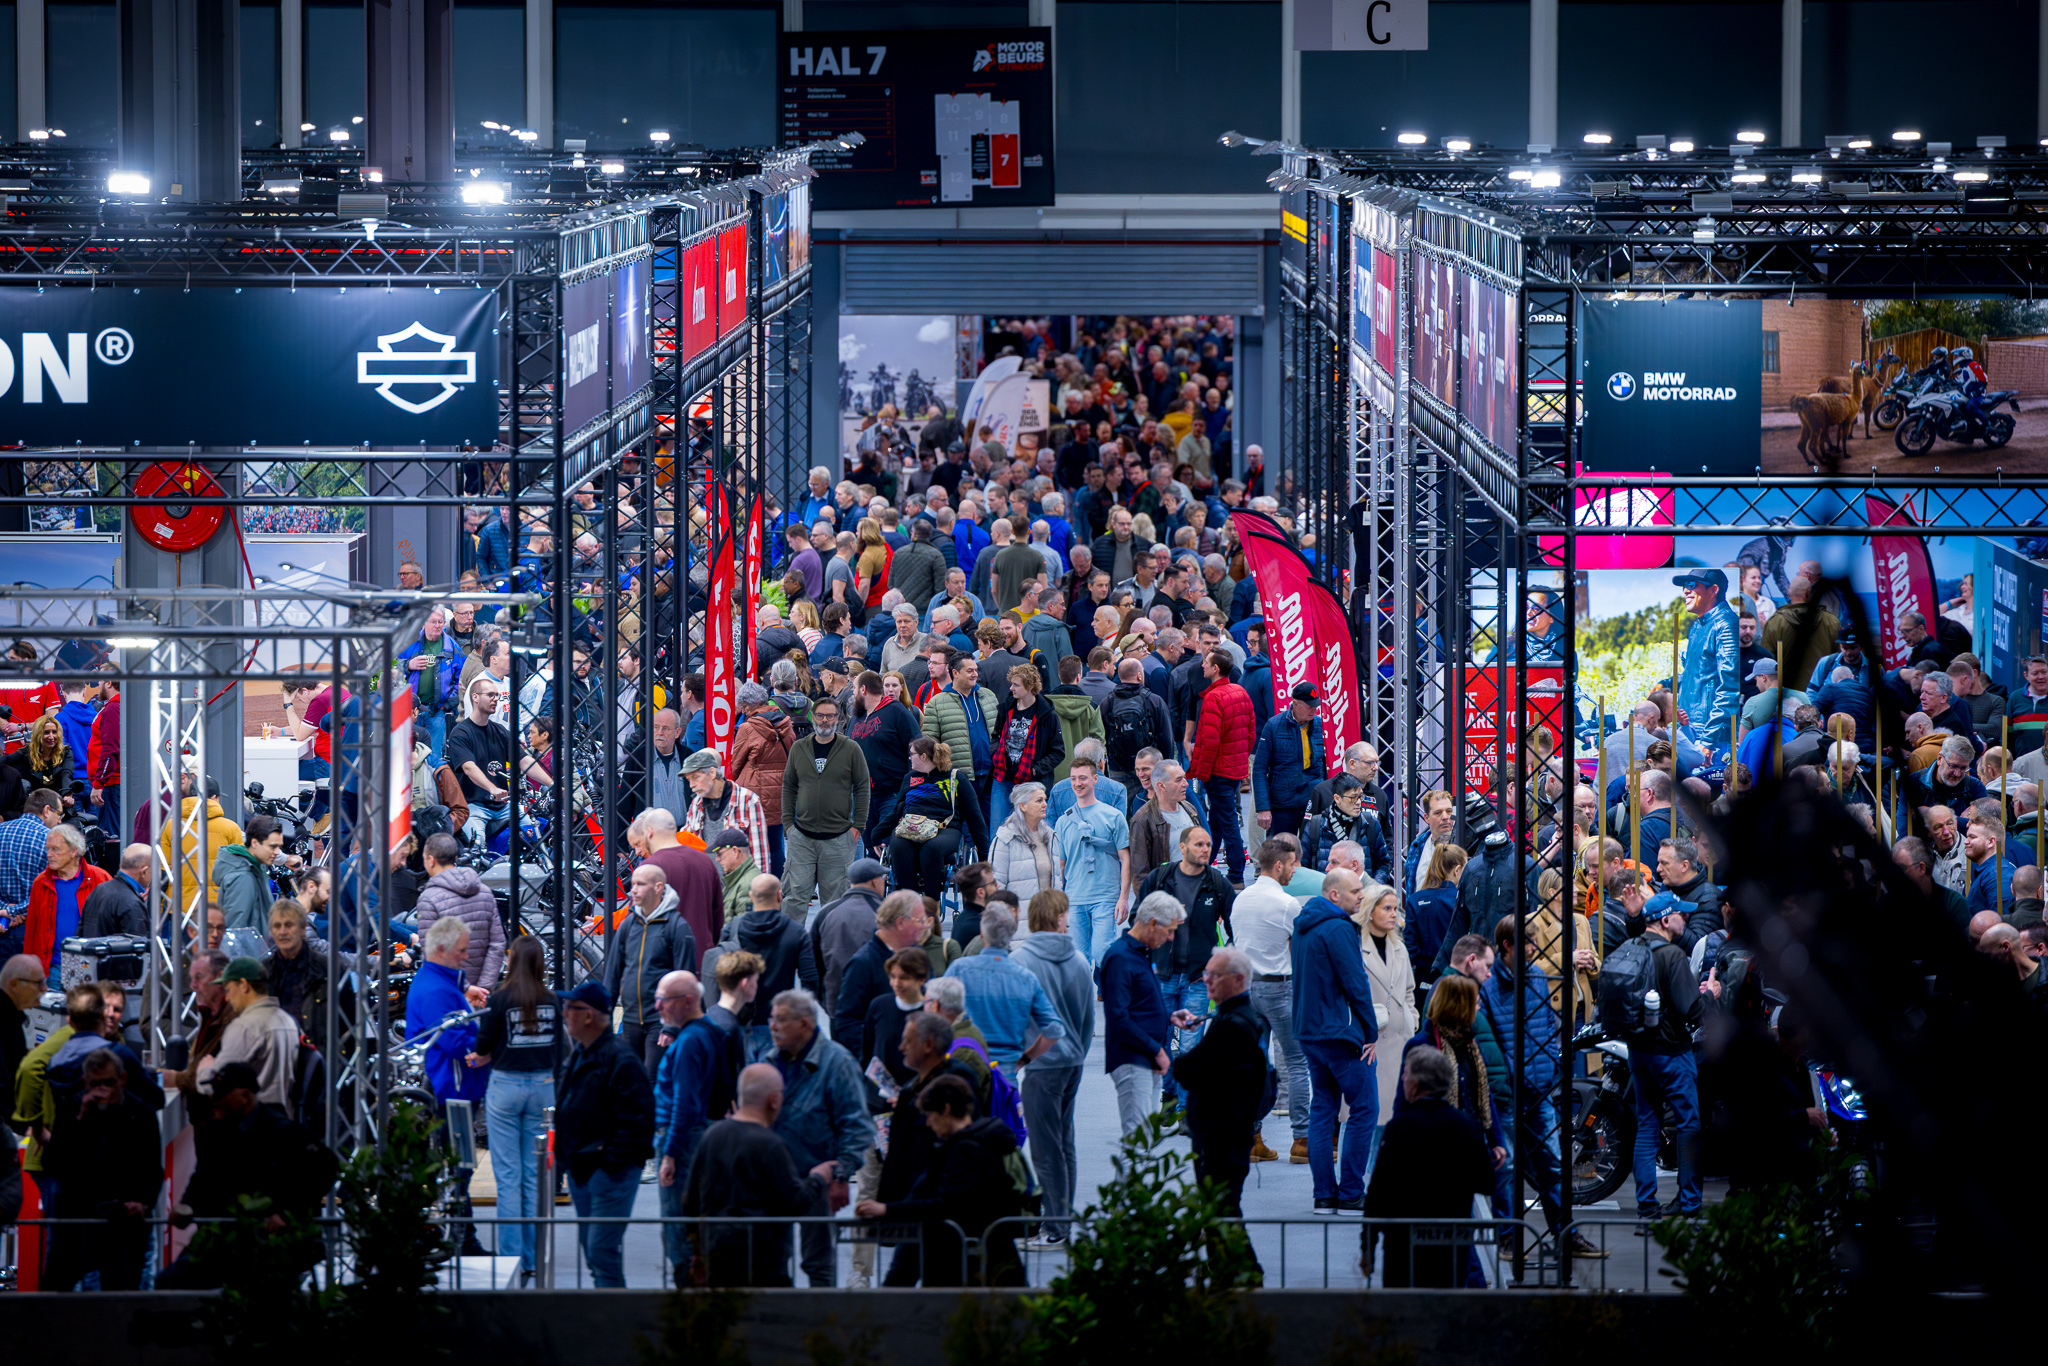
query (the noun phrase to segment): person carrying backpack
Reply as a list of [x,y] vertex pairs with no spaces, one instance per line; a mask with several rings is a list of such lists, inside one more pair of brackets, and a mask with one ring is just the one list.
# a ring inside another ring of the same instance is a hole
[[[1638,1218],[1651,1219],[1675,1213],[1688,1217],[1700,1213],[1702,1197],[1695,1155],[1700,1128],[1692,1031],[1703,1019],[1705,1007],[1687,954],[1679,945],[1690,907],[1667,891],[1651,898],[1644,907],[1645,932],[1606,955],[1596,986],[1603,1028],[1628,1042],[1636,1095],[1637,1123],[1634,1164]],[[1678,1195],[1673,1205],[1659,1206],[1656,1162],[1664,1103],[1670,1106],[1677,1125]]]
[[1165,703],[1145,685],[1142,663],[1129,658],[1119,665],[1117,686],[1102,705],[1108,776],[1119,782],[1130,795],[1133,810],[1148,799],[1136,774],[1136,755],[1149,746],[1165,756],[1178,753]]

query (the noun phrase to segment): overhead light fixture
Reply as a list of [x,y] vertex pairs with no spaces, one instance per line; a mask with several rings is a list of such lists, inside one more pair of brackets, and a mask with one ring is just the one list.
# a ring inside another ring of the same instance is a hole
[[295,176],[291,178],[269,179],[261,182],[261,193],[273,195],[297,195],[301,189],[301,180]]
[[1427,142],[1427,135],[1421,132],[1413,131],[1404,131],[1397,134],[1397,141],[1403,145],[1420,145]]
[[1689,154],[1695,150],[1695,143],[1688,139],[1678,139],[1670,142],[1668,150],[1674,154]]
[[384,174],[380,167],[364,167],[361,172],[363,180],[369,183],[382,183],[384,179]]
[[1794,170],[1790,177],[1793,184],[1816,184],[1821,182],[1823,178],[1817,166],[1804,166]]
[[[29,139],[33,141],[41,141],[48,140],[51,135],[49,130],[45,129],[31,129],[28,134]],[[2043,141],[2048,144],[2048,139]]]
[[1737,142],[1754,145],[1764,143],[1766,136],[1764,132],[1752,130],[1743,130],[1736,134]]
[[115,636],[107,638],[108,646],[115,649],[137,649],[152,650],[160,644],[158,638],[143,636]]
[[1753,185],[1765,183],[1769,177],[1764,173],[1757,171],[1738,171],[1731,175],[1731,181],[1736,184],[1745,185]]
[[506,198],[506,188],[502,183],[473,180],[461,186],[461,198],[464,203],[474,205],[502,205]]
[[513,135],[520,141],[531,144],[537,142],[538,134],[535,130],[519,130]]
[[1587,145],[1604,146],[1613,142],[1610,134],[1597,132],[1590,132],[1583,135],[1583,140]]
[[650,141],[656,144],[667,144],[671,139],[671,134],[665,130],[655,130],[649,133]]
[[1923,135],[1917,130],[1901,130],[1894,132],[1891,136],[1892,141],[1900,143],[1910,143],[1920,141]]
[[1975,169],[1960,169],[1955,171],[1953,177],[1955,181],[1965,183],[1983,183],[1990,181],[1990,175],[1987,171]]
[[1692,233],[1693,241],[1700,243],[1712,243],[1715,239],[1716,222],[1710,215],[1699,219]]
[[126,196],[145,196],[150,193],[151,183],[149,178],[138,173],[117,171],[108,176],[106,184],[109,194]]
[[607,175],[620,175],[625,173],[626,168],[624,162],[617,160],[606,160],[599,165],[601,173]]
[[1459,137],[1450,137],[1445,139],[1443,144],[1446,150],[1455,153],[1470,152],[1473,144],[1469,138]]
[[337,143],[347,142],[351,140],[351,133],[346,129],[337,128],[329,131],[330,142]]
[[1537,167],[1531,169],[1530,182],[1533,188],[1557,188],[1561,183],[1561,176],[1557,170]]
[[501,125],[495,121],[489,120],[483,120],[481,126],[488,130],[497,131],[501,131]]
[[1846,145],[1850,150],[1869,150],[1873,145],[1873,141],[1868,138],[1855,138],[1848,141]]
[[315,131],[316,125],[310,122],[301,122],[300,129],[301,132]]
[[1519,181],[1528,181],[1532,179],[1532,171],[1527,168],[1515,168],[1508,172],[1509,179]]

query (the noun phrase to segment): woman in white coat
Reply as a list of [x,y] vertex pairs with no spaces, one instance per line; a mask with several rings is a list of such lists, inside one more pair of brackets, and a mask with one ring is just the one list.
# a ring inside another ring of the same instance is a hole
[[1028,905],[1032,896],[1042,890],[1062,890],[1052,846],[1052,825],[1045,820],[1048,798],[1045,786],[1034,781],[1015,784],[1010,793],[1011,812],[994,834],[990,856],[996,883],[1018,895],[1020,905]]
[[1386,1123],[1392,1118],[1395,1094],[1399,1088],[1405,1044],[1421,1025],[1416,1003],[1416,979],[1400,930],[1400,898],[1395,888],[1366,879],[1360,908],[1352,918],[1361,925],[1364,963],[1372,988],[1375,1012],[1379,1021],[1375,1058],[1378,1086],[1378,1125],[1373,1134],[1366,1167],[1369,1176]]

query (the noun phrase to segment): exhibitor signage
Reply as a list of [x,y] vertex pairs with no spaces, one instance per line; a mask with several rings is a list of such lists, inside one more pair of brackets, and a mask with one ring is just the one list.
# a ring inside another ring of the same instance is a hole
[[0,289],[0,443],[32,446],[315,445],[491,446],[498,433],[497,295],[488,289],[379,288],[108,288]]
[[1630,301],[1601,301],[1586,307],[1583,323],[1584,465],[1588,470],[1689,475],[1754,475],[1758,468],[1758,432],[1761,424],[1763,355],[1760,301]]

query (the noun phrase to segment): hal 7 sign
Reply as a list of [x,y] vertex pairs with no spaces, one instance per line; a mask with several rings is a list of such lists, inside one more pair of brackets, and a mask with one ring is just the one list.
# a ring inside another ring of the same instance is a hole
[[813,207],[826,210],[935,206],[1050,206],[1053,202],[1051,29],[1021,28],[865,32],[801,32],[784,36],[782,72],[782,143],[796,145],[860,132],[866,142],[849,152],[813,155],[812,164],[822,173],[814,185]]
[[497,296],[490,290],[411,288],[161,288],[0,289],[0,444],[126,446],[365,445],[450,447],[493,444],[498,432]]

